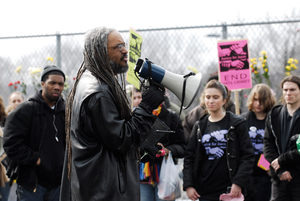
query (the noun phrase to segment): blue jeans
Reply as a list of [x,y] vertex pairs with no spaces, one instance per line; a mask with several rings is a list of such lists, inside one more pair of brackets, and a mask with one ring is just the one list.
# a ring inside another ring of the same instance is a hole
[[256,191],[253,199],[251,200],[256,201],[269,201],[271,196],[271,177],[266,174],[267,175],[261,176],[253,176],[253,178],[255,186],[255,191]]
[[32,192],[25,189],[22,186],[18,185],[17,189],[17,193],[18,201],[59,201],[60,190],[60,186],[55,188],[48,189],[43,187],[39,185],[37,185],[36,192]]
[[9,194],[10,190],[10,182],[6,182],[4,187],[0,187],[0,191],[2,198],[1,197],[0,201],[7,201],[8,199]]
[[299,176],[295,175],[296,176],[292,175],[292,179],[293,178],[290,182],[286,181],[280,181],[279,184],[272,183],[272,190],[271,201],[299,201],[300,199],[300,181]]
[[204,200],[199,198],[199,201],[214,201],[212,200]]
[[158,191],[157,184],[154,185],[154,186],[150,184],[140,183],[140,191],[141,201],[164,201],[160,199],[158,197]]

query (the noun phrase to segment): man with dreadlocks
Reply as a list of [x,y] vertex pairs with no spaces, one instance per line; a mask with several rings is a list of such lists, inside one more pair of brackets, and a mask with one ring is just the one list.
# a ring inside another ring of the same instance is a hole
[[[68,98],[66,113],[67,151],[65,160],[60,201],[72,200],[75,201],[98,201],[103,200],[116,201],[123,200],[140,201],[139,182],[139,172],[138,165],[139,157],[137,149],[143,142],[149,134],[155,120],[155,116],[151,113],[164,101],[164,93],[157,87],[153,85],[143,94],[143,100],[135,110],[131,113],[130,107],[126,95],[125,90],[124,73],[128,70],[127,59],[127,52],[126,45],[120,33],[113,29],[104,27],[100,27],[88,31],[85,36],[84,55],[84,61],[78,72],[75,84]],[[122,82],[122,86],[119,84],[117,75],[120,75]]]

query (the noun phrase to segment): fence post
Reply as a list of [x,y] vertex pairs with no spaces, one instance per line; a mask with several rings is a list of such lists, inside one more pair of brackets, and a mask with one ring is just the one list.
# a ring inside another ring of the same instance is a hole
[[222,39],[225,39],[223,40],[227,39],[227,27],[226,23],[223,23],[222,26]]
[[57,65],[60,69],[61,67],[61,36],[59,32],[56,32],[56,55]]
[[[235,111],[236,115],[240,115],[240,111],[239,96],[239,91],[241,90],[233,90],[234,94],[235,106]],[[227,34],[228,34],[227,30],[227,26],[226,23],[223,23],[222,26],[222,39],[225,40],[227,39]]]

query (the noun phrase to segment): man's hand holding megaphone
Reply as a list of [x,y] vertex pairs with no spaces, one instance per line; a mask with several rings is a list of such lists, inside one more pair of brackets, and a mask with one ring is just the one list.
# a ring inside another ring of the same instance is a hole
[[149,86],[142,85],[142,100],[140,104],[138,105],[150,113],[152,113],[153,110],[157,109],[160,104],[165,100],[164,95],[164,88],[160,86],[157,84],[153,84],[148,87]]
[[166,87],[176,95],[181,102],[181,108],[186,109],[191,105],[193,101],[196,97],[201,85],[202,73],[182,75],[176,74],[166,70],[163,68],[155,64],[147,59],[143,59],[139,58],[136,62],[136,65],[134,69],[135,74],[149,81],[153,85],[158,84],[163,86],[162,88]]

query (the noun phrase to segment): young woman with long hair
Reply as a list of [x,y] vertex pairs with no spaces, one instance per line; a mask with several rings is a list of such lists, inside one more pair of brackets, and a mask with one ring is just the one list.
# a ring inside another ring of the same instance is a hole
[[247,197],[252,196],[251,187],[251,176],[254,159],[253,148],[248,134],[246,128],[246,123],[243,118],[225,110],[224,107],[228,92],[227,88],[221,83],[215,80],[208,82],[204,90],[204,95],[207,114],[201,117],[194,125],[187,147],[184,160],[183,181],[183,186],[186,191],[188,196],[191,200],[210,201],[218,201],[221,194],[228,192],[234,197],[240,197],[242,193]]
[[265,131],[265,125],[266,117],[268,113],[272,108],[275,104],[276,100],[272,93],[270,88],[265,84],[256,84],[252,89],[249,95],[247,100],[247,104],[248,112],[241,115],[246,118],[246,122],[247,128],[252,144],[254,148],[255,160],[253,168],[253,172],[252,176],[254,181],[255,187],[256,192],[252,200],[255,201],[263,201],[270,200],[271,192],[271,179],[267,171],[257,166],[259,159],[263,153],[263,139]]

